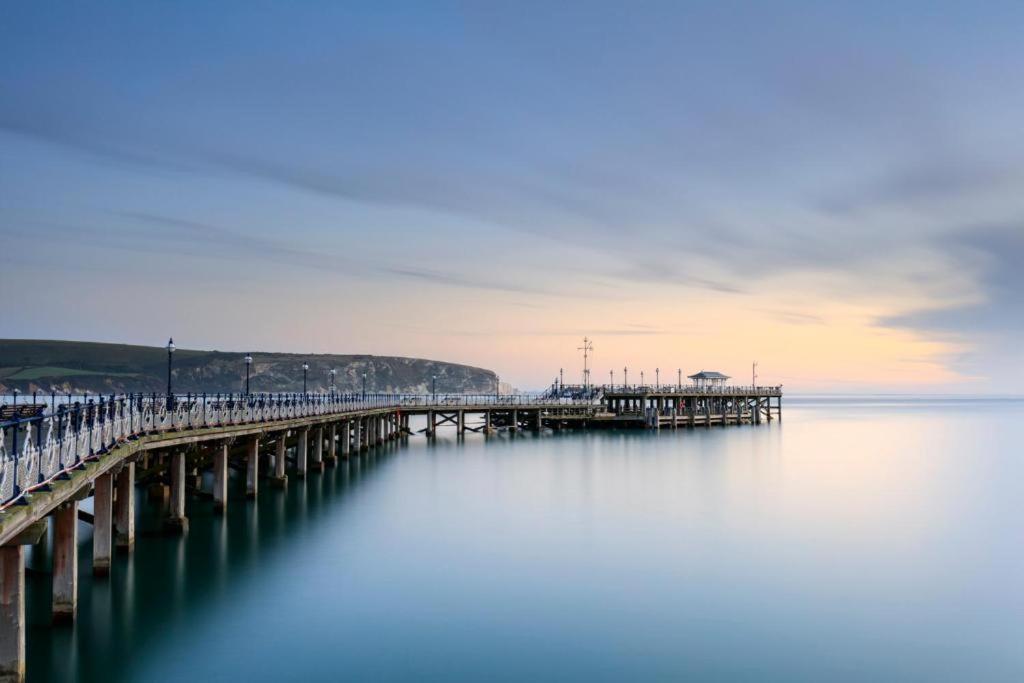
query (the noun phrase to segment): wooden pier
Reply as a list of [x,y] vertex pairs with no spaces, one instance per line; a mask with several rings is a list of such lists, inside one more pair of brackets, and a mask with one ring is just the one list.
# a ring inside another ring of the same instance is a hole
[[[53,410],[39,404],[7,411],[0,443],[0,681],[22,681],[25,674],[25,547],[41,542],[49,525],[53,528],[52,613],[54,624],[73,622],[77,614],[78,521],[93,524],[93,572],[100,577],[109,574],[113,550],[129,553],[135,548],[135,490],[142,485],[166,500],[166,532],[188,533],[188,500],[193,497],[211,498],[217,511],[228,507],[229,469],[244,473],[245,498],[255,498],[261,484],[287,488],[289,477],[303,478],[394,441],[422,435],[432,439],[442,430],[485,433],[579,429],[676,429],[760,423],[782,418],[780,387],[675,386],[559,387],[545,394],[506,396],[428,395],[189,395],[182,397],[115,396]],[[78,510],[79,503],[92,497],[94,514]],[[412,430],[411,416],[425,417],[425,428]],[[202,472],[211,472],[212,488],[204,491]]]

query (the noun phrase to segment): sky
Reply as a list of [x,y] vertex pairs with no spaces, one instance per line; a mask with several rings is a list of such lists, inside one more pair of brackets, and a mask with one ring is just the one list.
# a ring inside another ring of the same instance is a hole
[[0,34],[0,337],[107,341],[221,350],[395,354],[491,367],[516,387],[542,387],[565,368],[567,382],[580,377],[582,337],[593,339],[593,379],[662,378],[714,368],[748,384],[756,360],[759,382],[804,392],[1022,393],[1024,360],[1024,4],[1017,2],[427,2],[12,2],[5,5]]

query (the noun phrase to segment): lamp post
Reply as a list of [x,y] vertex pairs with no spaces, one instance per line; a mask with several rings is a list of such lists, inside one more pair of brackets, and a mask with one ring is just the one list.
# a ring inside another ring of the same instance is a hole
[[250,369],[253,362],[252,355],[247,353],[244,359],[246,370],[245,392],[247,396],[250,394]]
[[641,378],[640,386],[643,387],[645,386],[644,372],[642,369],[640,372],[640,380]]
[[337,370],[333,368],[329,371],[330,379],[330,386],[331,394],[333,395],[335,391]]
[[660,390],[660,368],[656,368],[656,390]]
[[302,364],[303,376],[303,392],[304,398],[308,393],[307,389],[308,387],[307,380],[309,365],[306,361]]
[[677,370],[677,390],[681,392],[681,368]]
[[623,371],[624,375],[624,383],[623,387],[625,391],[628,384],[628,367],[624,367]]
[[366,396],[366,383],[367,377],[366,373],[362,373],[362,398],[365,402]]
[[614,389],[614,387],[613,370],[609,370],[609,378],[610,380],[609,385],[610,389]]
[[436,401],[436,382],[437,378],[434,374],[432,377],[432,399],[435,403]]
[[564,369],[560,367],[559,374],[559,389],[561,392],[564,388]]
[[173,341],[173,338],[169,338],[166,348],[168,353],[167,358],[167,395],[168,407],[170,407],[172,400],[172,360],[173,354],[176,348]]

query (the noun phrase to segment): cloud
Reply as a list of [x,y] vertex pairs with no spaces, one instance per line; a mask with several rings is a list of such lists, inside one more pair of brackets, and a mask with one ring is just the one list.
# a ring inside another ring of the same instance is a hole
[[[393,275],[448,286],[478,290],[489,290],[525,294],[551,295],[556,293],[543,288],[517,284],[505,283],[467,276],[421,269],[402,267],[387,267],[379,269],[383,272]],[[557,292],[558,295],[567,295],[563,292]]]
[[938,241],[937,247],[950,255],[957,267],[969,270],[978,284],[982,295],[981,300],[971,304],[916,311],[882,320],[882,325],[934,332],[949,332],[967,336],[982,334],[1018,334],[1024,331],[1024,259],[1024,220],[1017,224],[965,228]]

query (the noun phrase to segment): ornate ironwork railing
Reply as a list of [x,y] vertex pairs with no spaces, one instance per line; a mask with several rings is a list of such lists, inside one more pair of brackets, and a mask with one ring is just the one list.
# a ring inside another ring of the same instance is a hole
[[[605,395],[665,393],[665,387],[595,387],[573,395],[553,393],[500,395],[492,394],[403,394],[381,393],[275,394],[191,394],[167,396],[137,394],[104,396],[37,395],[22,398],[20,405],[17,394],[0,397],[0,510],[23,500],[26,493],[43,487],[121,443],[145,435],[278,421],[298,418],[350,413],[380,408],[434,408],[441,410],[483,406],[512,409],[563,409],[569,407],[601,409]],[[781,387],[727,387],[695,390],[691,387],[684,389],[686,395],[720,396],[731,393],[761,396],[781,396]]]
[[137,394],[103,397],[58,403],[55,395],[48,401],[17,404],[17,395],[0,400],[0,509],[23,500],[25,493],[44,487],[91,459],[96,459],[120,443],[145,435],[268,422],[401,406],[400,396],[388,394],[191,394],[170,397]]

